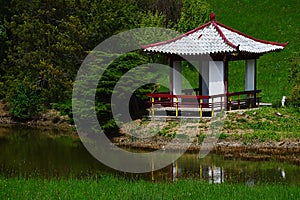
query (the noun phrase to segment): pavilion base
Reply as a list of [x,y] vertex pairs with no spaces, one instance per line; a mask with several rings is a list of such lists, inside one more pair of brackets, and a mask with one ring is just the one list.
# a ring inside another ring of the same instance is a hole
[[222,111],[219,109],[215,109],[213,112],[211,108],[202,108],[202,112],[200,108],[188,108],[182,107],[178,108],[178,111],[176,111],[176,107],[162,107],[160,108],[154,108],[153,111],[150,107],[149,112],[149,116],[150,118],[154,117],[158,117],[175,118],[173,117],[180,118],[208,118],[212,117],[213,114]]
[[172,119],[176,118],[181,119],[193,119],[210,118],[223,111],[226,112],[236,112],[250,110],[257,109],[260,107],[264,106],[268,106],[271,104],[265,103],[257,103],[256,106],[253,106],[250,108],[246,106],[241,106],[238,108],[237,106],[233,106],[231,110],[224,110],[224,109],[220,107],[212,109],[213,108],[203,108],[181,107],[178,108],[174,107],[162,107],[150,108],[148,109],[149,115],[146,117],[153,118],[167,118]]

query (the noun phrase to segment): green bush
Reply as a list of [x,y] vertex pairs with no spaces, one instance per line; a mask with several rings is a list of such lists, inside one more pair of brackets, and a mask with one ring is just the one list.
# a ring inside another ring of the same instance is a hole
[[25,121],[37,118],[39,113],[40,112],[42,108],[42,104],[43,100],[42,99],[37,93],[37,92],[31,89],[23,84],[19,84],[15,89],[15,90],[9,99],[10,105],[10,112],[13,118],[18,121]]
[[72,124],[74,123],[73,119],[72,106],[72,101],[70,100],[65,101],[67,102],[61,103],[53,103],[52,102],[51,107],[54,109],[59,111],[61,116],[67,115],[70,119],[70,123]]

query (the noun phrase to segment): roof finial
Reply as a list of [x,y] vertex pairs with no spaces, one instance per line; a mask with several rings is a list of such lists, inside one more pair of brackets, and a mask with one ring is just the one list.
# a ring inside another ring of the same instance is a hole
[[210,16],[210,20],[212,21],[216,21],[216,17],[215,13],[211,13]]

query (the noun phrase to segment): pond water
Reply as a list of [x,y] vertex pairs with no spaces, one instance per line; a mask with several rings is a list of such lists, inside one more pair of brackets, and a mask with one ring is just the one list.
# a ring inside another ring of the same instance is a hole
[[171,165],[161,170],[144,174],[130,174],[115,171],[103,165],[91,156],[77,138],[73,138],[55,130],[46,130],[24,127],[15,127],[0,127],[0,177],[14,177],[18,176],[52,178],[69,177],[84,178],[95,177],[104,173],[110,173],[125,176],[129,178],[157,181],[175,181],[186,178],[203,179],[213,183],[238,183],[236,182],[252,185],[259,183],[277,183],[300,184],[300,167],[288,163],[272,161],[242,161],[238,159],[230,160],[225,159],[223,156],[211,154],[202,159],[198,159],[198,154],[185,154],[179,159]]

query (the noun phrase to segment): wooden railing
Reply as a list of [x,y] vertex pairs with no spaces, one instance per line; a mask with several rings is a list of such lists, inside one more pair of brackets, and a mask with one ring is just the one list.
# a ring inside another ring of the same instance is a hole
[[261,98],[260,96],[261,90],[254,90],[250,91],[247,91],[230,93],[226,96],[228,96],[228,110],[246,108],[250,108],[260,106]]
[[260,105],[261,98],[259,96],[260,90],[253,90],[251,91],[235,92],[233,93],[214,95],[207,96],[203,95],[193,95],[189,94],[185,95],[177,95],[166,93],[168,92],[162,93],[155,93],[147,94],[148,97],[150,97],[150,101],[148,103],[147,101],[148,107],[151,107],[151,115],[154,116],[154,105],[160,105],[164,107],[175,107],[175,116],[177,117],[179,114],[179,108],[199,108],[199,114],[201,118],[203,115],[203,109],[209,109],[211,112],[211,116],[214,116],[214,112],[217,110],[229,110],[247,108],[252,108]]

